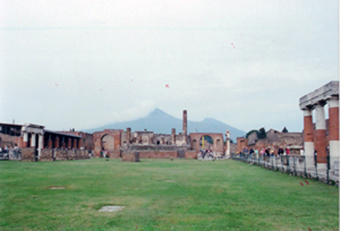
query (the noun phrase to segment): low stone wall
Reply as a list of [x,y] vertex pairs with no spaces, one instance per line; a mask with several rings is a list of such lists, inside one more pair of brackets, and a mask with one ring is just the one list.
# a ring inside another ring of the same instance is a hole
[[197,152],[195,151],[186,151],[185,154],[185,159],[197,159]]
[[84,159],[88,159],[90,158],[88,154],[87,150],[71,149],[72,150],[62,149],[43,149],[41,150],[40,161],[45,161],[64,160],[73,160]]
[[139,157],[139,153],[137,152],[132,152],[134,153],[128,152],[124,152],[123,151],[121,160],[123,161],[134,162],[138,162],[140,161]]
[[177,158],[178,154],[177,151],[140,151],[139,153],[139,157],[142,158],[165,158],[163,159]]
[[35,148],[23,148],[21,152],[21,160],[24,161],[35,161],[34,154],[35,156]]

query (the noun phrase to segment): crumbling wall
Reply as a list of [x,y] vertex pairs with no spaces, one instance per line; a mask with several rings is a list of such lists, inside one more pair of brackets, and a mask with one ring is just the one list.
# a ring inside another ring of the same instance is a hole
[[11,146],[13,147],[19,143],[19,141],[20,137],[16,136],[7,135],[7,134],[0,133],[0,146],[2,147],[6,146],[10,147]]

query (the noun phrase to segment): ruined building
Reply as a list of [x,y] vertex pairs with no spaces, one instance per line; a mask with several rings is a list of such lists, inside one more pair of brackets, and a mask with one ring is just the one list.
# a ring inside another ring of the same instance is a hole
[[24,124],[26,125],[0,123],[0,146],[18,147],[22,150],[20,160],[34,161],[43,160],[59,160],[80,159],[89,158],[89,152],[94,152],[94,157],[101,157],[102,151],[108,152],[111,158],[120,158],[126,153],[134,153],[138,152],[140,158],[196,158],[198,153],[201,148],[211,149],[214,153],[222,155],[227,149],[224,143],[223,134],[217,133],[193,133],[187,134],[187,111],[183,110],[183,131],[177,134],[175,128],[171,129],[171,134],[156,134],[152,131],[138,131],[132,132],[130,127],[125,130],[117,129],[107,129],[95,132],[93,134],[75,131],[57,131],[47,130],[44,126],[35,124]]

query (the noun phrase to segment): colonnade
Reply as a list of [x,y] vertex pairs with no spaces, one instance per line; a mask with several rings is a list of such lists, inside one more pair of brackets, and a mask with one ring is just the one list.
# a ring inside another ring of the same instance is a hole
[[[331,171],[334,172],[334,168],[338,169],[339,161],[339,106],[339,81],[333,81],[320,88],[300,98],[300,108],[303,112],[304,118],[304,144],[307,169],[315,169],[315,159],[314,155],[316,154],[317,158],[317,171],[321,174],[325,173],[327,169],[327,157],[329,154]],[[327,137],[327,131],[324,105],[328,105],[329,110],[328,112],[329,116],[328,123],[328,140]],[[313,122],[313,110],[315,113],[315,129]]]

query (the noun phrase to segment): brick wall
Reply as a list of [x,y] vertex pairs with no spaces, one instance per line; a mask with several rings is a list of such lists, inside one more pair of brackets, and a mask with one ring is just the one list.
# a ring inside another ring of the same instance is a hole
[[185,159],[197,159],[197,152],[195,151],[186,151],[185,154]]
[[138,152],[132,152],[134,153],[128,152],[123,152],[122,155],[122,159],[120,160],[124,161],[133,162],[138,162],[140,161],[139,154]]
[[140,154],[140,158],[165,158],[163,159],[177,158],[177,151],[150,151],[140,151],[139,154]]

